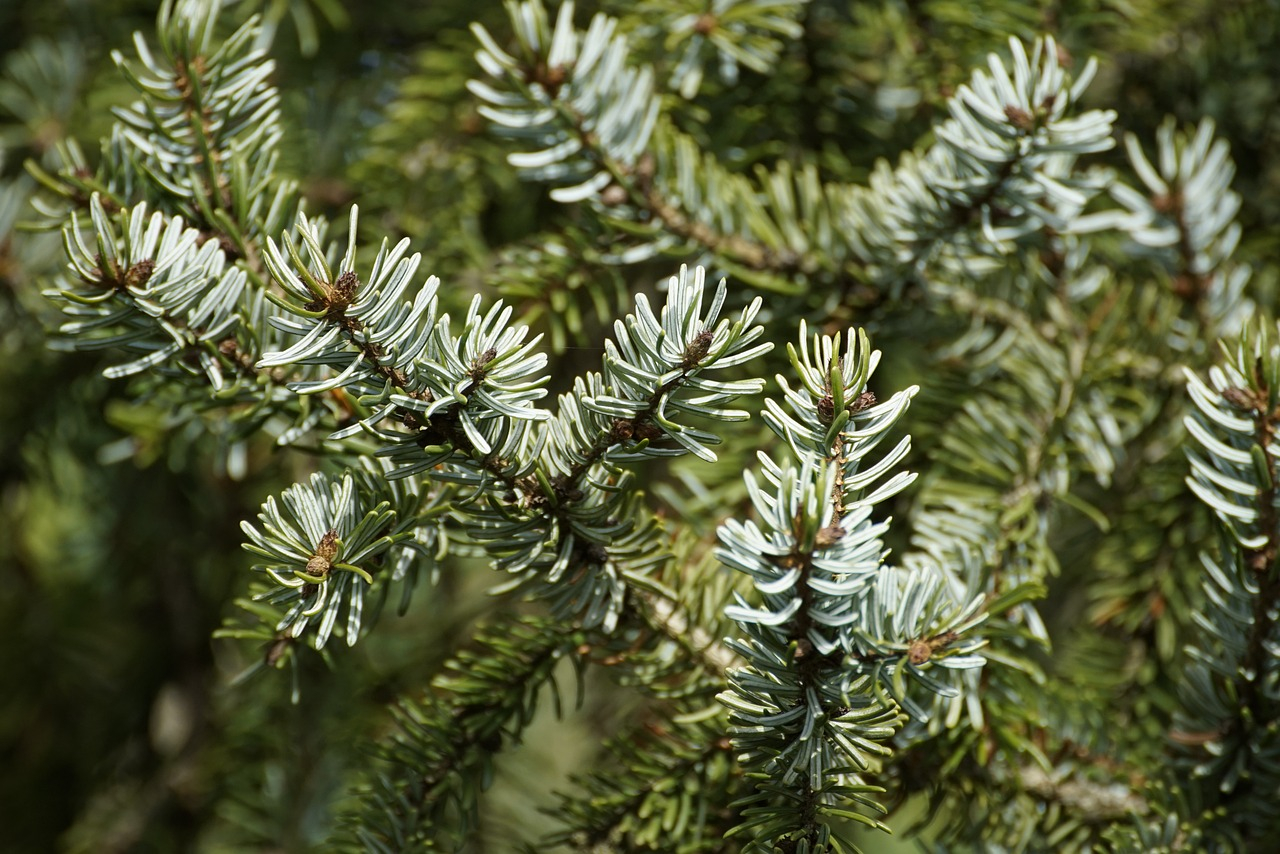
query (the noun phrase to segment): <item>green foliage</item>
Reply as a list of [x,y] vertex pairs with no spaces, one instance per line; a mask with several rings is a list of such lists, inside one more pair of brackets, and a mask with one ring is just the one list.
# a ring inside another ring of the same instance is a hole
[[[1259,143],[1277,112],[1267,50],[1276,22],[1253,7],[1209,14],[1210,4],[995,3],[982,17],[953,2],[507,2],[502,9],[307,0],[165,0],[126,56],[114,24],[96,35],[77,22],[46,31],[34,2],[0,14],[34,27],[22,48],[0,39],[0,282],[0,439],[0,511],[14,536],[0,550],[16,577],[0,597],[1,648],[52,651],[48,675],[17,655],[0,656],[0,672],[23,687],[0,731],[25,745],[0,796],[24,814],[0,839],[22,849],[116,850],[512,850],[826,852],[883,849],[889,830],[933,850],[1086,851],[1265,850],[1280,826],[1279,576],[1280,335],[1275,328],[1275,148]],[[35,792],[70,768],[76,782],[64,804],[31,809]],[[102,705],[93,722],[56,710],[68,702]],[[128,2],[101,14],[142,25]],[[1188,60],[1163,76],[1174,43]]]
[[477,823],[477,793],[486,788],[493,775],[492,760],[508,740],[519,741],[522,730],[532,721],[541,688],[551,682],[557,707],[561,697],[553,682],[556,663],[567,657],[580,669],[582,660],[573,654],[587,639],[581,632],[541,618],[504,622],[477,632],[474,648],[461,651],[432,682],[432,692],[420,701],[406,701],[395,711],[396,734],[382,745],[377,759],[387,770],[374,774],[367,793],[359,792],[357,812],[348,821],[354,846],[367,851],[398,851],[459,845]]

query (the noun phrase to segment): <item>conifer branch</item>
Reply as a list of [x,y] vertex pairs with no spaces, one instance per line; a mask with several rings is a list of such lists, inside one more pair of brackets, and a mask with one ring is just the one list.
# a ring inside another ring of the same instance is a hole
[[[48,292],[63,302],[64,311],[74,319],[61,327],[71,348],[125,347],[143,353],[138,359],[106,369],[107,377],[127,376],[162,364],[190,372],[194,361],[215,391],[223,386],[221,365],[226,362],[247,379],[255,377],[223,344],[241,321],[237,311],[246,280],[242,270],[226,267],[224,256],[213,245],[198,246],[197,234],[178,218],[167,221],[158,211],[149,216],[146,204],[121,210],[114,224],[97,195],[89,201],[96,252],[84,243],[80,221],[74,212],[62,235],[70,269],[78,281],[77,287]],[[101,331],[108,333],[91,337],[84,333]]]
[[[482,74],[468,84],[482,117],[514,142],[507,173],[485,151],[427,153],[435,139],[397,111],[397,139],[413,137],[430,169],[454,169],[468,199],[429,230],[428,250],[458,268],[518,232],[524,249],[497,267],[516,305],[486,299],[492,282],[463,269],[448,285],[425,274],[409,239],[357,246],[357,207],[332,242],[326,221],[303,213],[280,164],[298,163],[266,48],[274,21],[249,20],[217,40],[221,4],[215,0],[162,0],[156,40],[111,56],[135,92],[92,160],[72,141],[22,143],[44,159],[28,168],[42,195],[39,225],[62,231],[65,266],[48,293],[65,313],[60,347],[125,355],[106,370],[130,378],[123,422],[191,473],[212,444],[231,478],[286,475],[254,438],[261,432],[308,454],[305,479],[265,499],[256,522],[242,524],[254,576],[219,635],[259,642],[263,653],[252,671],[299,664],[305,645],[348,668],[353,661],[331,653],[371,632],[381,602],[397,590],[403,610],[422,578],[482,557],[504,576],[495,593],[515,593],[537,616],[490,618],[463,640],[424,698],[404,702],[396,730],[348,806],[344,841],[356,849],[432,848],[490,835],[479,805],[498,753],[521,740],[541,701],[555,694],[559,662],[592,666],[640,698],[608,763],[560,799],[552,844],[689,852],[849,849],[839,835],[848,822],[883,829],[883,815],[927,794],[936,844],[1020,848],[1254,848],[1274,837],[1280,795],[1280,347],[1265,318],[1256,336],[1245,324],[1274,275],[1259,277],[1233,259],[1243,239],[1228,147],[1212,124],[1156,132],[1154,155],[1127,136],[1128,166],[1087,168],[1088,157],[1109,150],[1118,113],[1079,107],[1096,65],[1086,62],[1072,80],[1068,55],[1049,37],[993,54],[948,100],[932,144],[875,166],[866,152],[918,137],[921,127],[890,129],[883,120],[934,84],[889,67],[868,92],[847,92],[768,167],[774,146],[731,151],[725,142],[763,138],[731,108],[756,94],[735,88],[741,68],[771,97],[835,90],[797,19],[804,0],[717,0],[705,8],[648,0],[575,27],[571,2],[552,13],[541,0],[508,3],[511,38],[474,26]],[[547,183],[553,200],[576,206],[562,235],[512,206],[506,174]],[[772,397],[746,366],[770,357],[766,330],[796,317],[801,335]],[[879,356],[861,331],[829,334],[863,306],[904,392],[872,393]],[[360,207],[405,224],[424,219],[411,193],[368,187]],[[738,290],[682,266],[651,298],[655,256],[687,255],[727,271]],[[863,25],[812,6],[813,27],[831,27],[832,49],[848,47]],[[472,69],[443,49],[417,77],[444,70],[459,98]],[[0,248],[6,265],[22,263],[9,199],[0,202]],[[349,131],[347,153],[360,167],[396,153]],[[42,116],[37,87],[17,93],[0,78],[0,105]],[[1092,601],[1105,638],[1063,628]],[[614,323],[606,341],[583,334],[579,305]],[[548,349],[524,302],[558,313]],[[57,537],[68,523],[57,513],[20,540]],[[894,564],[885,545],[904,522],[911,551]],[[804,150],[805,143],[864,137],[869,147]],[[770,437],[726,428],[760,412]],[[1242,335],[1213,367],[1206,342]],[[897,424],[913,409],[919,453]],[[603,359],[586,370],[575,350],[603,349]],[[1168,366],[1186,365],[1186,396]],[[923,472],[914,500],[895,500]]]
[[1147,191],[1146,195],[1119,183],[1110,192],[1128,214],[1117,222],[1145,253],[1161,259],[1169,268],[1172,291],[1190,307],[1209,335],[1237,333],[1250,307],[1241,295],[1249,276],[1249,268],[1230,264],[1231,256],[1239,242],[1242,230],[1236,218],[1243,200],[1229,188],[1235,172],[1224,141],[1214,139],[1215,125],[1210,119],[1202,122],[1194,134],[1179,134],[1171,117],[1157,130],[1157,166],[1150,163],[1135,134],[1125,136],[1126,154]]
[[[610,761],[623,773],[591,774],[576,781],[583,791],[561,796],[555,813],[564,827],[547,840],[547,844],[569,844],[576,850],[590,850],[600,845],[628,851],[678,852],[685,854],[722,850],[724,834],[732,827],[732,814],[722,806],[741,794],[743,779],[731,761],[732,742],[725,736],[722,716],[688,720],[680,718],[647,723],[633,733],[609,742]],[[668,805],[674,795],[678,804],[674,811]]]
[[1236,835],[1242,828],[1261,829],[1272,821],[1267,804],[1280,789],[1280,775],[1270,760],[1280,748],[1274,727],[1266,723],[1280,711],[1280,706],[1269,687],[1279,670],[1273,651],[1279,631],[1275,614],[1280,588],[1277,578],[1277,541],[1280,536],[1275,490],[1280,366],[1274,331],[1264,326],[1256,334],[1246,334],[1228,354],[1228,364],[1210,371],[1210,385],[1188,370],[1188,390],[1197,409],[1185,423],[1198,447],[1188,453],[1192,464],[1187,486],[1212,510],[1220,523],[1221,535],[1218,552],[1201,555],[1206,574],[1207,603],[1193,620],[1200,636],[1187,650],[1190,660],[1179,689],[1183,706],[1168,736],[1186,756],[1196,777],[1202,778],[1207,807],[1228,802],[1232,807],[1232,824],[1214,827],[1219,822],[1206,815],[1206,822],[1215,832]]
[[553,681],[556,665],[563,659],[577,662],[572,653],[585,639],[578,631],[538,617],[496,623],[478,633],[472,648],[461,650],[433,682],[433,691],[419,701],[404,701],[395,714],[397,733],[383,745],[353,811],[343,820],[349,834],[366,851],[397,851],[432,846],[449,838],[461,843],[475,826],[476,798],[487,785],[493,754],[509,741],[519,742],[521,732],[532,718],[544,687]]

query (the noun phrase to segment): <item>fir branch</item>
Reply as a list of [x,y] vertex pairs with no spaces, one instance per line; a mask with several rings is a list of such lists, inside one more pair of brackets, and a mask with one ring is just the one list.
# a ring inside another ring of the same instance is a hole
[[[563,184],[589,176],[582,184],[552,190],[552,198],[566,203],[590,200],[624,232],[640,232],[651,248],[623,253],[626,260],[638,260],[655,251],[673,251],[673,242],[709,252],[740,274],[766,289],[795,294],[797,285],[787,277],[817,272],[814,263],[840,270],[840,243],[833,232],[835,192],[822,186],[812,165],[795,174],[783,163],[774,174],[759,172],[759,186],[731,172],[663,118],[653,87],[652,67],[628,63],[632,47],[626,35],[615,35],[617,20],[597,14],[585,35],[577,35],[572,26],[573,3],[562,4],[552,33],[542,3],[537,0],[509,8],[520,50],[520,59],[501,49],[485,29],[475,29],[483,47],[476,56],[500,89],[478,80],[468,86],[486,104],[479,109],[503,133],[532,139],[541,150],[511,154],[509,159],[527,178]],[[628,91],[628,98],[609,100],[597,94],[615,89]],[[858,280],[856,266],[842,273]]]
[[[165,0],[158,13],[157,28],[160,56],[153,53],[140,33],[135,33],[136,60],[128,60],[119,50],[111,53],[118,70],[142,98],[128,107],[116,110],[117,121],[104,145],[104,157],[94,171],[73,141],[58,146],[60,167],[54,175],[32,161],[26,165],[41,183],[75,208],[85,209],[96,192],[109,212],[145,200],[167,213],[178,214],[199,230],[201,242],[212,241],[246,272],[255,289],[263,287],[263,264],[258,252],[261,239],[287,222],[298,205],[296,185],[274,176],[281,135],[278,92],[267,82],[275,67],[261,46],[262,22],[254,15],[222,42],[215,41],[218,3]],[[52,220],[63,220],[66,214],[42,202],[43,211]]]
[[656,522],[638,507],[628,464],[648,457],[693,454],[710,461],[716,458],[707,446],[720,440],[715,434],[684,425],[675,419],[686,413],[726,421],[742,420],[746,414],[720,405],[761,387],[758,380],[715,381],[710,372],[737,366],[769,349],[754,343],[763,330],[754,324],[758,300],[733,319],[720,317],[727,293],[722,281],[705,309],[705,271],[684,269],[670,280],[666,305],[656,314],[643,295],[637,297],[635,313],[614,324],[615,338],[605,343],[604,372],[577,379],[573,393],[561,396],[559,412],[547,423],[542,459],[503,501],[515,508],[481,507],[475,535],[493,543],[497,567],[517,575],[516,584],[531,584],[564,615],[612,626],[632,593],[647,590],[659,596],[670,596],[648,579],[649,571],[663,560]]
[[[482,478],[496,478],[506,490],[513,488],[532,462],[519,459],[529,438],[529,424],[547,416],[531,404],[545,393],[540,387],[545,378],[533,378],[547,360],[533,349],[538,339],[526,342],[527,327],[507,328],[511,312],[499,303],[482,316],[478,296],[470,305],[460,335],[453,338],[447,315],[438,315],[436,292],[440,282],[432,276],[407,303],[406,298],[421,255],[406,256],[407,238],[392,248],[384,241],[366,283],[354,272],[358,208],[351,208],[346,251],[336,272],[326,261],[317,224],[299,215],[300,249],[286,233],[283,252],[268,240],[266,258],[268,269],[287,297],[272,299],[298,319],[275,319],[274,325],[300,337],[293,347],[265,354],[260,365],[328,364],[331,377],[290,384],[292,390],[309,395],[342,387],[354,391],[358,405],[377,407],[371,414],[330,436],[335,440],[367,431],[388,444],[378,454],[401,464],[393,476],[406,477],[427,471],[458,453],[477,466]],[[377,431],[375,426],[397,412],[411,433]]]
[[[312,645],[321,650],[336,630],[352,647],[367,629],[364,614],[366,597],[371,587],[405,580],[410,574],[410,565],[429,555],[436,532],[428,528],[433,517],[441,515],[447,494],[432,496],[429,501],[398,483],[386,481],[384,472],[367,463],[364,468],[344,473],[340,481],[315,473],[309,481],[286,489],[281,497],[287,515],[270,496],[259,514],[261,530],[245,521],[241,527],[248,539],[243,548],[267,560],[252,567],[267,577],[267,586],[252,598],[271,607],[288,606],[284,614],[250,606],[245,609],[272,623],[273,638],[263,663],[278,666],[293,645],[285,642],[300,638],[313,628]],[[261,637],[257,631],[228,628],[218,634],[231,637]],[[346,609],[346,621],[338,626],[339,611]]]
[[[404,240],[358,261],[353,210],[343,253],[276,170],[298,154],[285,148],[265,26],[253,20],[218,42],[218,0],[165,0],[156,50],[138,36],[136,61],[112,55],[138,93],[93,157],[32,136],[45,221],[63,227],[68,270],[56,281],[68,347],[128,353],[108,374],[136,376],[124,417],[177,465],[198,465],[205,437],[249,437],[261,428],[315,457],[356,461],[283,490],[245,530],[261,578],[241,602],[255,624],[229,623],[221,634],[263,640],[268,667],[369,631],[371,593],[405,589],[438,558],[484,557],[550,616],[493,623],[452,660],[425,700],[409,703],[349,819],[350,845],[383,851],[467,841],[495,754],[522,734],[562,657],[634,689],[657,725],[565,800],[562,842],[656,850],[843,851],[837,831],[927,791],[943,827],[926,838],[976,847],[1145,850],[1263,846],[1274,837],[1280,784],[1277,460],[1280,372],[1275,335],[1249,335],[1204,379],[1188,374],[1191,418],[1167,365],[1203,372],[1207,338],[1238,331],[1270,281],[1232,263],[1246,197],[1231,192],[1234,168],[1212,125],[1157,131],[1152,156],[1128,137],[1130,186],[1109,170],[1081,171],[1087,157],[1109,149],[1116,113],[1078,108],[1094,66],[1069,80],[1067,55],[1050,39],[1011,45],[955,93],[929,147],[872,169],[868,153],[921,130],[886,125],[955,69],[916,81],[894,69],[818,68],[807,40],[808,77],[784,56],[802,0],[717,0],[692,12],[676,0],[650,0],[575,28],[572,4],[509,3],[510,48],[477,27],[483,76],[469,86],[488,121],[517,140],[513,174],[545,182],[573,210],[573,234],[558,242],[529,236],[516,302],[596,299],[596,317],[618,320],[598,370],[564,378],[559,405],[543,409],[549,363],[517,310],[477,297],[450,319]],[[789,151],[766,168],[776,146],[724,148],[767,136],[734,109],[756,93],[703,85],[712,62],[732,82],[740,67],[777,72],[761,92],[839,97],[800,137],[862,138],[861,150]],[[412,135],[414,169],[437,158],[475,202],[431,228],[436,255],[537,226],[494,182],[479,179],[488,159],[438,151],[431,131]],[[762,320],[807,313],[788,377],[762,411],[771,433],[744,488],[723,486],[745,463],[720,426],[749,418],[764,384],[739,369],[766,350]],[[1078,622],[1074,601],[1105,601],[1110,631],[1093,645],[1165,645],[1157,657],[1099,677],[1083,653],[1047,651],[1050,632]],[[643,296],[623,310],[615,296],[653,284],[646,258],[679,252],[713,262],[771,299],[707,287],[701,269],[672,277],[661,308]],[[830,29],[832,46],[896,42],[917,31],[892,8],[834,12],[825,6],[811,22]],[[879,357],[862,335],[826,336],[855,306],[870,307],[902,392],[878,400],[868,384]],[[673,469],[698,500],[654,513],[644,493],[666,456],[725,463],[697,476]],[[925,473],[920,498],[892,506],[913,530],[903,566],[888,564],[889,502],[913,481],[907,462]],[[70,521],[43,513],[36,528],[16,527],[24,579]],[[923,375],[930,381],[923,456],[892,436]],[[12,264],[23,244],[4,226],[14,205],[0,202],[0,249]],[[565,309],[555,353],[581,332],[580,313]],[[714,574],[703,533],[727,513]],[[932,68],[926,44],[881,54]],[[430,51],[456,79],[470,73],[454,50]],[[396,222],[414,222],[412,193],[393,191]],[[1187,485],[1168,483],[1177,449],[1191,460]],[[1060,562],[1065,603],[1041,599]],[[1193,567],[1186,559],[1203,548],[1210,513],[1220,534]],[[362,208],[377,211],[389,198],[374,180]],[[23,407],[45,406],[41,387],[13,398]],[[576,280],[550,294],[541,279],[562,273]],[[0,106],[27,104],[0,80]],[[609,300],[591,270],[608,264]],[[66,111],[66,91],[48,93],[53,112]],[[1038,22],[996,9],[995,21]],[[39,489],[15,506],[41,508]]]
[[1109,111],[1089,111],[1074,117],[1068,116],[1097,70],[1092,59],[1073,83],[1060,65],[1055,42],[1047,38],[1036,41],[1029,54],[1020,41],[1010,39],[1013,70],[994,54],[989,57],[989,71],[977,71],[947,104],[952,117],[934,128],[938,141],[922,155],[905,155],[895,170],[879,163],[867,189],[850,189],[844,219],[855,255],[879,270],[882,278],[916,277],[927,266],[962,274],[998,267],[991,259],[1007,252],[1010,245],[1047,225],[1058,232],[1104,227],[1081,216],[1087,201],[1103,188],[1096,178],[1073,175],[1078,156],[1108,150],[1113,144],[1109,131],[1116,114]]
[[758,780],[756,792],[739,801],[744,821],[734,832],[749,835],[759,850],[783,843],[814,847],[841,844],[826,819],[836,815],[881,828],[879,822],[849,807],[851,803],[884,811],[868,794],[884,790],[860,783],[861,776],[889,752],[886,743],[903,721],[900,703],[914,716],[925,716],[906,693],[908,675],[932,691],[954,697],[953,690],[925,674],[933,666],[965,670],[980,665],[972,639],[948,648],[979,623],[980,596],[957,602],[939,570],[886,568],[880,537],[887,525],[870,521],[871,507],[907,486],[914,477],[903,472],[884,479],[910,447],[907,439],[874,463],[867,458],[909,404],[914,387],[877,406],[866,385],[878,361],[864,335],[851,331],[843,350],[839,337],[815,336],[811,350],[803,327],[800,348],[789,351],[802,387],[793,391],[780,376],[787,409],[769,400],[765,420],[799,459],[799,467],[781,466],[764,454],[759,455],[770,490],[764,492],[748,474],[748,487],[763,527],[731,520],[720,527],[720,561],[751,576],[764,607],[752,608],[742,597],[726,610],[748,637],[728,642],[747,665],[730,673],[729,688],[719,698],[730,710],[735,738],[749,777]]
[[1143,194],[1120,183],[1111,187],[1111,194],[1128,213],[1117,221],[1144,253],[1160,259],[1170,270],[1172,292],[1190,307],[1209,335],[1237,333],[1249,312],[1249,302],[1243,296],[1250,269],[1231,265],[1230,258],[1240,240],[1241,227],[1235,218],[1242,204],[1241,197],[1229,188],[1236,171],[1224,140],[1214,140],[1215,126],[1211,120],[1203,121],[1194,134],[1177,132],[1172,116],[1157,130],[1157,165],[1151,164],[1134,134],[1125,135],[1126,152],[1147,193]]
[[563,658],[578,663],[572,654],[586,639],[579,631],[542,618],[529,617],[497,622],[478,631],[472,644],[446,663],[443,671],[433,682],[433,691],[419,701],[404,701],[394,715],[398,731],[378,748],[376,764],[342,821],[352,844],[369,851],[401,851],[463,841],[474,827],[478,794],[488,785],[492,755],[506,743],[517,742],[535,712],[542,689],[553,682],[555,668]]
[[[613,626],[632,586],[651,587],[643,575],[660,560],[653,522],[640,513],[621,464],[649,456],[691,453],[714,460],[708,445],[719,437],[674,421],[678,413],[710,415],[724,421],[741,420],[746,414],[718,405],[760,387],[759,380],[715,382],[701,376],[707,371],[735,366],[769,349],[753,343],[763,330],[753,325],[758,299],[734,321],[719,318],[726,292],[722,281],[704,317],[704,271],[672,277],[667,304],[657,315],[640,295],[635,314],[615,324],[615,341],[606,342],[605,374],[579,379],[577,393],[562,398],[562,409],[541,437],[533,427],[549,415],[531,406],[546,379],[532,376],[547,360],[523,340],[528,328],[505,329],[510,312],[499,304],[481,317],[478,298],[473,300],[459,337],[452,337],[447,316],[437,317],[434,278],[414,298],[412,309],[401,301],[420,258],[404,258],[407,240],[390,250],[384,242],[367,285],[354,272],[356,212],[353,208],[346,253],[336,273],[324,258],[316,228],[302,217],[298,224],[307,258],[286,234],[283,253],[270,241],[266,257],[273,276],[291,298],[276,300],[299,319],[275,323],[301,337],[292,348],[263,356],[262,366],[314,363],[331,365],[332,377],[291,384],[295,391],[312,394],[347,386],[381,408],[330,438],[368,431],[389,443],[377,453],[397,463],[393,478],[426,473],[437,480],[474,486],[468,531],[494,555],[496,566],[553,603],[556,614]],[[412,433],[392,433],[373,429],[399,407]],[[654,447],[663,436],[674,440],[675,448]]]
[[[474,79],[467,87],[490,104],[480,109],[487,118],[533,139],[542,148],[528,154],[512,155],[511,162],[532,177],[548,178],[561,185],[551,196],[561,202],[579,201],[602,190],[611,180],[611,171],[634,165],[644,149],[660,109],[653,88],[653,70],[648,67],[634,68],[628,61],[630,46],[625,36],[616,35],[617,20],[601,14],[595,15],[586,33],[580,35],[573,26],[573,2],[563,3],[552,28],[541,0],[510,4],[509,14],[517,35],[519,59],[505,52],[484,28],[474,24],[472,30],[482,45],[477,57],[485,71],[505,88],[497,89]],[[607,156],[582,147],[589,142],[600,146]]]
[[808,0],[714,0],[699,14],[690,14],[690,8],[677,0],[645,0],[635,4],[622,4],[623,23],[640,43],[648,46],[658,64],[670,68],[667,85],[688,101],[696,96],[707,73],[707,66],[713,64],[718,77],[727,86],[739,85],[742,66],[764,76],[777,67],[787,41],[800,36],[801,28],[796,19],[808,4]]
[[553,812],[564,827],[546,840],[547,845],[568,844],[576,850],[595,850],[604,845],[610,850],[686,853],[723,851],[723,837],[732,825],[732,814],[722,806],[741,794],[743,780],[731,759],[732,743],[724,734],[723,717],[700,715],[678,715],[664,720],[647,722],[635,731],[609,741],[610,772],[589,774],[575,781],[582,791],[559,795],[559,805]]
[[[253,239],[264,235],[257,220],[264,201],[270,198],[271,168],[280,136],[278,94],[267,81],[275,67],[257,41],[261,34],[260,18],[253,16],[222,42],[216,44],[217,4],[165,1],[158,14],[157,31],[162,58],[154,57],[139,34],[135,36],[138,62],[129,62],[118,50],[111,54],[118,68],[145,99],[117,112],[120,132],[136,153],[139,169],[181,201],[187,218],[202,221],[209,232],[222,235],[226,249],[246,259],[254,270],[262,269],[252,254]],[[287,194],[292,188],[277,186]]]
[[[1280,532],[1276,487],[1277,425],[1280,421],[1280,362],[1273,332],[1264,327],[1256,335],[1245,335],[1230,354],[1228,365],[1210,370],[1211,386],[1188,370],[1188,389],[1197,408],[1185,423],[1198,447],[1188,453],[1192,466],[1187,486],[1216,514],[1222,530],[1218,554],[1204,553],[1206,603],[1194,619],[1200,637],[1188,649],[1190,661],[1180,687],[1182,707],[1168,736],[1187,758],[1197,778],[1201,778],[1206,805],[1231,804],[1233,826],[1246,835],[1267,834],[1275,829],[1274,815],[1268,807],[1280,789],[1280,744],[1272,721],[1280,711],[1272,686],[1278,677],[1274,651],[1280,631],[1275,612],[1280,596],[1277,555]],[[1206,815],[1208,825],[1219,823]]]
[[700,662],[709,673],[719,677],[731,668],[740,664],[740,660],[735,654],[699,625],[691,622],[687,613],[672,599],[645,592],[642,596],[651,625],[656,627],[660,634],[675,642],[689,659]]
[[[1115,337],[1129,338],[1115,302],[1088,273],[1088,248],[1068,236],[1055,263],[998,276],[974,285],[932,288],[964,317],[979,317],[945,356],[963,365],[980,365],[970,382],[980,389],[968,397],[958,417],[950,417],[916,513],[915,545],[929,553],[931,561],[947,568],[963,556],[944,551],[966,542],[978,563],[985,600],[980,610],[991,615],[982,628],[991,644],[983,653],[992,664],[977,678],[967,673],[958,696],[938,699],[934,709],[954,727],[967,712],[974,732],[927,730],[948,743],[943,781],[922,780],[923,785],[938,786],[940,800],[968,799],[970,821],[982,808],[991,810],[981,830],[949,823],[947,837],[980,839],[1008,817],[1009,789],[1025,794],[1025,787],[1008,779],[1011,769],[997,769],[1000,754],[1030,756],[1048,770],[1047,746],[1059,743],[1064,710],[1050,703],[1042,710],[1028,708],[1020,695],[1043,691],[1044,676],[1026,653],[1029,646],[1047,644],[1048,634],[1029,599],[1041,598],[1049,574],[1057,570],[1046,517],[1047,503],[1059,499],[1090,510],[1075,493],[1081,486],[1074,479],[1088,470],[1100,484],[1108,484],[1128,438],[1137,435],[1157,410],[1149,405],[1125,412],[1112,400],[1126,393],[1113,391],[1113,376],[1124,376],[1100,359]],[[968,780],[963,794],[947,793],[952,773]],[[1067,822],[1092,822],[1089,814],[1057,813]],[[915,727],[901,741],[909,744],[926,731]],[[985,780],[993,787],[976,802]],[[1102,395],[1108,406],[1089,405]],[[996,409],[1007,414],[993,420]],[[908,555],[909,565],[921,557]]]
[[1076,775],[1069,776],[1049,775],[1039,765],[1028,765],[1019,770],[1019,780],[1022,787],[1045,803],[1059,805],[1065,810],[1089,823],[1105,824],[1128,817],[1144,815],[1149,809],[1145,800],[1123,785],[1094,782]]
[[[237,268],[226,268],[224,255],[211,244],[198,245],[197,232],[185,227],[182,218],[167,219],[157,211],[148,216],[146,204],[120,210],[114,223],[99,196],[90,199],[94,251],[84,243],[80,221],[74,213],[62,236],[70,270],[78,284],[47,293],[63,302],[63,310],[73,318],[62,326],[67,348],[90,349],[122,347],[143,353],[133,361],[105,369],[106,377],[128,376],[160,365],[190,373],[195,364],[215,391],[223,388],[222,364],[228,364],[245,379],[256,379],[255,371],[246,371],[233,335],[241,323],[239,311],[246,276]],[[85,333],[106,331],[93,337]]]

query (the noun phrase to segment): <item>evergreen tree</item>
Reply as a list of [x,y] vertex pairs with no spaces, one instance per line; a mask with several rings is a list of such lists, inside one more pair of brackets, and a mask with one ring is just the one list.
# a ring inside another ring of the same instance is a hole
[[327,0],[164,0],[156,9],[122,1],[93,8],[20,2],[6,12],[0,200],[4,513],[11,580],[0,599],[9,763],[7,848],[71,850],[880,851],[911,842],[938,851],[1269,851],[1280,824],[1279,332],[1275,316],[1275,3],[989,4],[765,0],[359,4]]

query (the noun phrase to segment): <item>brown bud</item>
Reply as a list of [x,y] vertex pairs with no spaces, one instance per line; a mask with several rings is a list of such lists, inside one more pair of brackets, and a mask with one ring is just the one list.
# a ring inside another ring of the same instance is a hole
[[155,267],[154,261],[150,259],[143,259],[130,267],[125,275],[123,284],[127,287],[136,288],[144,286],[150,278],[154,271]]
[[268,648],[265,657],[265,662],[267,666],[274,667],[289,650],[296,639],[286,636],[282,636],[276,638]]
[[696,365],[708,354],[713,338],[712,332],[708,330],[703,330],[689,343],[683,355],[683,366],[686,370]]
[[828,393],[823,396],[817,403],[816,407],[820,423],[824,425],[830,425],[834,419],[834,401],[832,395]]
[[359,280],[355,272],[349,271],[342,274],[332,286],[329,300],[332,307],[345,309],[354,298],[360,286]]
[[1034,129],[1035,122],[1031,114],[1017,106],[1011,104],[1005,106],[1005,114],[1010,123],[1015,127],[1022,131],[1026,132]]
[[804,637],[800,637],[796,642],[793,658],[797,663],[811,656],[814,650],[811,641]]
[[660,427],[648,420],[642,420],[634,423],[633,427],[634,431],[634,435],[637,439],[654,441],[661,438],[664,434]]
[[307,575],[322,579],[326,577],[337,554],[337,531],[331,529],[325,533],[320,542],[316,547],[315,553],[308,560],[304,570]]
[[338,535],[336,529],[330,529],[323,535],[319,544],[317,545],[315,555],[331,561],[337,555],[337,545]]
[[547,89],[550,94],[555,95],[567,79],[569,71],[568,67],[564,64],[560,64],[547,69],[544,74],[541,81]]
[[833,545],[838,542],[846,535],[846,531],[841,526],[833,524],[818,530],[815,540],[816,545],[821,548],[825,548]]
[[1171,215],[1177,212],[1182,206],[1182,198],[1180,194],[1176,192],[1171,194],[1161,193],[1152,197],[1151,202],[1153,207],[1158,213],[1166,215]]
[[874,392],[868,391],[864,391],[850,406],[850,413],[856,413],[876,405],[878,401]]
[[600,200],[603,205],[610,207],[614,207],[622,205],[626,203],[628,199],[628,194],[625,188],[616,183],[610,183],[601,193]]
[[1251,391],[1241,388],[1232,387],[1227,389],[1222,392],[1222,396],[1231,404],[1240,409],[1251,410],[1260,408],[1258,400],[1258,396]]
[[926,662],[930,659],[932,653],[932,649],[929,643],[924,640],[916,640],[911,645],[908,652],[908,658],[911,663],[916,665],[920,665]]
[[497,357],[497,352],[495,348],[490,347],[475,358],[470,366],[469,375],[473,382],[479,383],[488,375],[487,366]]

